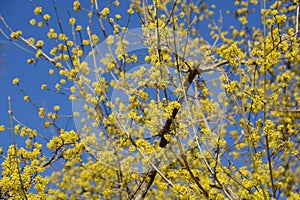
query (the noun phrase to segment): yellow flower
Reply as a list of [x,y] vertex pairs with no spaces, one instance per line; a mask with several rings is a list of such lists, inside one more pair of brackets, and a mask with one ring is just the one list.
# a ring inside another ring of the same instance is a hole
[[69,98],[70,101],[72,101],[76,100],[76,97],[74,95],[70,95]]
[[248,23],[248,21],[246,17],[244,16],[243,16],[239,18],[239,21],[244,25]]
[[121,17],[121,15],[120,14],[116,14],[115,17],[116,19],[120,19]]
[[36,24],[36,20],[34,19],[32,19],[28,22],[33,26]]
[[47,122],[44,122],[44,127],[46,128],[50,126],[50,122],[49,121],[45,121]]
[[57,51],[57,48],[55,46],[54,48],[50,50],[50,54],[53,55],[55,55]]
[[33,64],[34,63],[34,59],[32,58],[28,59],[27,60],[28,65],[29,64]]
[[25,95],[27,96],[23,96],[25,97],[23,98],[25,101],[29,101],[29,96]]
[[52,69],[50,69],[49,72],[50,75],[53,75],[54,74],[54,70]]
[[73,115],[74,117],[78,117],[79,115],[79,113],[78,112],[74,112]]
[[101,12],[103,18],[107,18],[106,17],[109,13],[110,12],[109,8],[106,7],[104,8],[103,9]]
[[92,40],[94,44],[97,44],[99,41],[99,39],[97,35],[95,34],[92,35]]
[[70,87],[70,90],[73,94],[76,90],[76,87],[75,86],[71,86],[73,87]]
[[42,54],[42,50],[40,49],[38,49],[36,53],[36,58],[40,58]]
[[29,44],[34,45],[35,41],[35,39],[33,38],[29,38],[26,40]]
[[272,15],[276,15],[277,14],[277,10],[272,10],[271,14],[272,12]]
[[126,11],[130,14],[133,14],[134,13],[134,9],[132,8],[130,8]]
[[72,26],[73,25],[76,23],[76,19],[73,17],[72,16],[69,20],[69,22]]
[[61,84],[65,84],[66,82],[66,80],[65,79],[61,79],[60,82]]
[[58,90],[58,92],[61,88],[61,85],[57,83],[55,86],[56,90]]
[[51,18],[49,14],[45,14],[44,16],[43,14],[43,18],[46,22],[47,21]]
[[68,38],[65,34],[61,33],[59,35],[59,40],[67,41],[68,39]]
[[42,118],[44,117],[45,113],[44,112],[44,108],[39,108],[39,117]]
[[113,44],[114,40],[114,37],[111,35],[109,35],[106,40],[106,43],[109,45]]
[[56,111],[60,110],[60,107],[57,105],[52,108]]
[[42,90],[46,90],[47,89],[47,85],[46,84],[42,84],[41,87]]
[[185,15],[184,11],[183,13],[182,11],[179,16],[181,18],[183,18]]
[[82,30],[82,26],[78,25],[76,27],[76,31],[78,31],[78,32]]
[[58,68],[61,68],[62,66],[63,65],[59,62],[57,62],[55,66]]
[[89,43],[90,45],[89,40],[82,40],[82,44],[85,45],[89,45]]
[[42,11],[42,7],[38,6],[40,7],[36,7],[34,10],[34,14],[37,15],[41,13]]
[[40,40],[37,41],[35,46],[38,48],[40,48],[44,45],[44,41]]
[[74,11],[76,11],[76,12],[80,10],[81,6],[80,2],[77,0],[78,1],[74,1],[73,6]]
[[41,27],[43,27],[44,23],[42,22],[38,22],[38,26]]
[[6,129],[4,125],[0,125],[0,131],[5,131]]
[[17,31],[15,32],[11,32],[10,37],[11,35],[11,39],[12,38],[15,40],[20,39],[18,38],[22,35],[22,31]]
[[14,84],[19,84],[19,79],[18,78],[14,78],[12,82]]

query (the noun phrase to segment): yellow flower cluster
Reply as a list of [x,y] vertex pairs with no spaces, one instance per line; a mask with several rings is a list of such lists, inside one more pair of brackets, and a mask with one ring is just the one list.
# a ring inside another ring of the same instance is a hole
[[78,11],[80,10],[81,6],[80,2],[77,0],[73,2],[73,10],[77,12]]
[[107,18],[107,16],[110,12],[109,8],[106,7],[104,8],[103,9],[101,12],[102,17],[105,19]]
[[41,14],[42,12],[42,7],[38,6],[39,7],[35,7],[34,12],[35,15]]
[[18,40],[21,35],[22,35],[22,31],[18,30],[20,31],[12,32],[11,31],[10,37],[14,39],[14,40]]
[[47,21],[51,19],[49,18],[51,18],[49,14],[44,14],[43,17],[44,20]]
[[58,35],[57,34],[53,28],[50,28],[48,33],[47,34],[48,38],[57,38]]
[[173,112],[175,109],[179,110],[181,106],[179,102],[177,101],[172,101],[170,102],[169,102],[165,109],[166,114],[166,118],[168,119],[172,117]]
[[223,45],[217,50],[224,59],[228,60],[230,64],[234,67],[237,67],[243,60],[246,56],[244,52],[239,48],[237,43],[236,42],[229,46],[225,45]]

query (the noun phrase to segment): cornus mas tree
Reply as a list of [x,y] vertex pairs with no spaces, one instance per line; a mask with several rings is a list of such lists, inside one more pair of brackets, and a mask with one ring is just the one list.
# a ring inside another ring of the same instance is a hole
[[[300,103],[299,90],[300,86],[299,69],[299,2],[295,0],[270,1],[242,0],[233,2],[231,10],[226,11],[220,2],[198,1],[164,0],[122,2],[117,0],[104,3],[93,0],[89,2],[73,1],[68,12],[69,19],[60,18],[59,7],[53,0],[53,8],[40,7],[38,2],[31,1],[35,15],[30,21],[31,26],[38,26],[47,39],[35,38],[27,35],[25,30],[15,30],[1,17],[1,33],[28,52],[28,64],[39,65],[38,60],[49,61],[49,75],[56,74],[62,79],[52,88],[45,83],[40,88],[46,92],[61,93],[73,105],[73,113],[62,113],[58,104],[50,109],[37,104],[30,96],[30,88],[22,87],[22,80],[16,77],[13,81],[33,109],[29,116],[43,119],[44,127],[29,127],[19,121],[12,111],[13,107],[8,97],[10,122],[0,126],[0,130],[12,135],[11,145],[2,154],[1,163],[0,198],[23,199],[227,199],[300,199],[299,135]],[[75,126],[71,127],[61,124],[67,118],[74,120]],[[230,17],[235,17],[232,26],[225,25]],[[88,16],[86,23],[79,19],[83,16]],[[22,142],[16,142],[16,137],[20,137]],[[65,87],[69,82],[72,87]]]

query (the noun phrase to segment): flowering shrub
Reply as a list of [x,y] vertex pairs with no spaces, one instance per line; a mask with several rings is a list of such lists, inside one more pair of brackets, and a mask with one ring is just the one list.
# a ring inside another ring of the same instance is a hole
[[[34,52],[27,60],[27,64],[37,64],[39,60],[46,60],[52,66],[49,70],[49,76],[59,75],[59,81],[53,86],[46,81],[41,86],[41,90],[62,94],[71,103],[77,106],[73,113],[63,113],[60,104],[48,109],[35,103],[30,94],[30,89],[22,87],[22,77],[16,77],[12,81],[24,96],[24,100],[36,110],[27,115],[41,119],[46,130],[51,128],[56,131],[47,142],[41,142],[44,137],[40,127],[30,127],[18,121],[9,97],[9,123],[0,124],[0,131],[11,133],[13,142],[4,153],[1,147],[1,165],[0,198],[7,199],[198,199],[300,199],[299,126],[300,122],[299,19],[299,1],[284,0],[271,3],[265,0],[262,7],[257,0],[235,0],[232,10],[225,11],[220,2],[215,5],[208,1],[134,0],[129,3],[117,0],[99,4],[97,0],[91,0],[89,5],[78,0],[73,1],[70,5],[69,17],[63,27],[54,3],[56,13],[51,14],[50,9],[40,6],[33,2],[33,18],[28,22],[32,26],[37,26],[46,33],[44,38],[25,37],[26,30],[13,30],[1,16],[1,33],[24,48]],[[67,129],[59,122],[67,116],[79,126]],[[88,21],[84,25],[79,16],[87,15]],[[129,30],[133,25],[141,29],[139,33]],[[233,19],[232,25],[227,26],[227,19]],[[21,137],[21,142],[16,142],[15,136]],[[55,27],[55,19],[60,23]]]

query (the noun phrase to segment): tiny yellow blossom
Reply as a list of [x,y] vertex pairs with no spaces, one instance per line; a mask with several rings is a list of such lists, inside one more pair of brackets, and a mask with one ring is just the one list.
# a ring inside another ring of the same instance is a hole
[[46,128],[50,126],[50,122],[49,121],[45,121],[47,122],[44,122],[44,127]]
[[134,9],[130,7],[127,11],[130,15],[134,13]]
[[57,83],[55,86],[56,90],[58,90],[58,92],[61,88],[61,85]]
[[101,12],[103,18],[106,18],[107,16],[110,12],[109,8],[106,7],[104,8],[103,9]]
[[53,75],[54,74],[54,70],[52,69],[50,69],[49,72],[50,75]]
[[27,60],[28,65],[29,64],[33,64],[34,63],[34,59],[32,58],[28,59]]
[[70,101],[72,101],[76,100],[76,97],[74,95],[70,95],[69,98]]
[[25,101],[29,101],[29,96],[25,95],[27,96],[23,96],[25,97],[23,98]]
[[85,45],[89,45],[90,44],[89,40],[82,40],[82,44]]
[[73,46],[74,42],[73,44],[73,41],[69,40],[68,42],[67,40],[67,46]]
[[38,58],[40,58],[42,54],[42,50],[40,49],[38,49],[36,53],[36,58],[40,59]]
[[70,90],[73,94],[76,90],[76,87],[75,86],[71,86],[73,87],[70,87]]
[[59,35],[59,40],[67,41],[68,39],[68,38],[65,34],[61,33]]
[[55,66],[58,68],[61,68],[62,66],[63,65],[59,62],[57,62]]
[[33,38],[29,38],[26,40],[29,44],[34,45],[35,41],[35,39]]
[[121,15],[120,14],[116,14],[115,17],[117,19],[121,19]]
[[272,15],[276,15],[277,14],[277,10],[272,10],[271,14],[272,12]]
[[38,26],[41,27],[43,27],[44,23],[42,22],[38,22]]
[[248,23],[248,21],[246,17],[244,16],[243,16],[239,18],[239,21],[244,25]]
[[60,110],[60,106],[57,105],[52,108],[56,111]]
[[40,118],[43,118],[45,114],[44,112],[44,108],[39,108],[39,113],[38,113]]
[[32,19],[29,21],[30,25],[34,26],[36,24],[36,20],[34,19]]
[[106,40],[106,43],[109,45],[113,44],[114,40],[114,36],[110,35],[109,35]]
[[4,125],[0,125],[0,131],[5,131],[6,129]]
[[79,117],[79,113],[78,112],[74,112],[73,115],[75,117]]
[[40,40],[37,41],[35,46],[38,48],[40,48],[44,45],[44,41]]
[[80,10],[81,6],[80,2],[77,0],[75,2],[74,0],[73,6],[73,10],[77,12],[78,11]]
[[76,27],[76,31],[78,31],[78,32],[82,30],[82,26],[81,25],[77,25]]
[[72,26],[73,25],[76,23],[76,19],[73,17],[72,16],[69,20],[69,22]]
[[184,11],[183,13],[182,11],[179,15],[180,18],[183,18],[185,15]]
[[46,90],[47,89],[47,85],[46,84],[42,84],[41,87],[42,90]]
[[41,13],[42,11],[42,7],[39,6],[34,9],[34,14],[37,15]]
[[66,82],[66,80],[65,79],[61,79],[60,82],[61,84],[65,84]]
[[94,44],[97,44],[99,41],[99,39],[97,35],[95,34],[92,35],[92,40]]
[[13,40],[18,40],[21,35],[22,35],[22,31],[17,31],[15,32],[11,32],[10,37],[11,35],[11,38],[15,39]]
[[14,84],[19,84],[19,79],[18,78],[14,78],[12,82]]
[[43,18],[46,22],[47,21],[51,18],[49,14],[45,14],[44,16],[43,14]]

